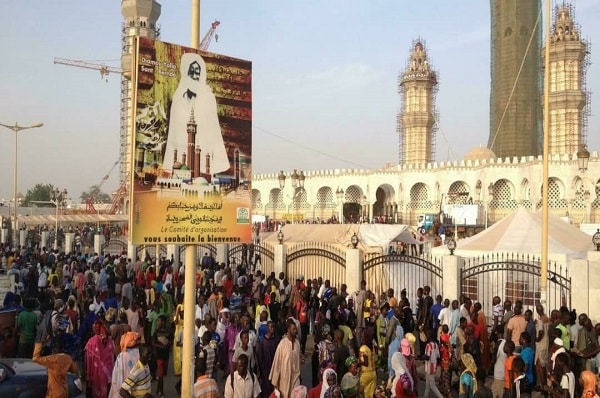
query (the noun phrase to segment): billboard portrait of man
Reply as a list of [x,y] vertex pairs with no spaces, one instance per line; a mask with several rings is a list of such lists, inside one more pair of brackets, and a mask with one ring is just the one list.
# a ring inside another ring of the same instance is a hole
[[207,174],[206,154],[210,156],[210,174],[216,174],[228,170],[230,165],[223,138],[217,112],[217,103],[213,91],[206,81],[207,77],[207,70],[204,60],[198,53],[183,53],[180,62],[180,70],[181,78],[174,94],[170,109],[168,136],[164,156],[163,169],[167,171],[172,169],[176,154],[179,158],[186,153],[188,145],[187,124],[193,116],[198,127],[194,145],[202,151],[200,171]]

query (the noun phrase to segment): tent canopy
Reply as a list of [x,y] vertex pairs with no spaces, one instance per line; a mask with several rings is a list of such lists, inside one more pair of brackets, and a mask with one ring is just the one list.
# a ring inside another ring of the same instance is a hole
[[[67,214],[58,216],[58,221],[60,224],[83,223],[90,223],[94,224],[112,222],[128,222],[128,216],[119,214]],[[28,225],[35,225],[46,224],[51,225],[55,224],[57,220],[56,215],[47,215],[37,215],[19,216],[19,222]]]
[[[359,247],[367,252],[385,252],[392,241],[407,241],[404,243],[412,243],[413,238],[412,234],[406,225],[374,224],[287,224],[282,227],[282,231],[284,235],[284,242],[312,242],[331,243],[346,247],[351,247],[351,237],[355,232],[359,239]],[[274,233],[265,238],[265,242],[277,243],[277,234]]]
[[[456,254],[464,255],[495,252],[504,252],[539,255],[541,251],[542,217],[541,211],[530,213],[524,208],[520,208],[481,233],[457,242]],[[556,216],[550,214],[548,220],[548,253],[557,256],[565,256],[569,258],[580,258],[585,256],[587,251],[593,250],[593,245],[589,236],[567,222]],[[446,245],[432,249],[433,254],[444,254],[448,252]]]

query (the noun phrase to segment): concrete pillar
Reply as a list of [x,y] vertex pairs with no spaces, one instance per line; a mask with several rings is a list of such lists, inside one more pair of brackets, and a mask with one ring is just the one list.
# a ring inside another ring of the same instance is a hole
[[217,247],[217,251],[215,257],[216,262],[220,264],[223,263],[227,264],[228,256],[229,245],[227,244],[217,244],[216,247]]
[[360,282],[364,279],[363,274],[363,252],[359,249],[350,248],[346,250],[346,281],[348,292],[354,292],[360,290]]
[[178,245],[167,245],[167,259],[171,260],[171,256],[174,260],[173,265],[174,269],[178,269],[180,264],[180,246]]
[[29,231],[25,230],[19,230],[19,245],[22,247],[26,245],[27,233]]
[[47,231],[43,231],[42,230],[41,235],[40,247],[47,247],[49,236],[49,232]]
[[102,248],[105,242],[105,238],[104,235],[100,234],[95,234],[94,237],[94,252],[99,254],[102,252]]
[[70,233],[65,233],[65,244],[64,249],[63,247],[65,253],[69,253],[73,251],[73,247],[74,243],[75,233],[69,232]]
[[600,296],[600,252],[596,251],[592,251],[588,253],[588,260],[572,260],[569,264],[568,268],[571,281],[571,297],[572,303],[571,307],[576,309],[578,313],[587,313],[592,320],[593,324],[600,322],[600,306],[597,305],[597,301]]
[[274,252],[274,271],[277,276],[282,272],[287,274],[286,253],[286,245],[282,244],[276,244]]
[[8,241],[9,236],[8,229],[2,229],[0,232],[0,243],[6,244]]
[[442,265],[443,281],[442,285],[443,293],[443,297],[452,300],[456,299],[460,296],[461,288],[460,271],[464,265],[464,258],[454,255],[444,255],[442,259]]
[[128,241],[127,244],[127,257],[132,259],[132,261],[135,261],[137,257],[137,254],[136,245],[135,245],[130,241]]

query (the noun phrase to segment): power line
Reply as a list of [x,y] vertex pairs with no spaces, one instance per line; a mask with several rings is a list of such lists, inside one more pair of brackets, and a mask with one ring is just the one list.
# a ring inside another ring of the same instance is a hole
[[370,167],[357,163],[352,161],[323,151],[293,140],[278,134],[274,133],[255,125],[252,125],[254,129],[271,136],[303,148],[329,158],[340,161],[353,166],[365,169],[370,169]]

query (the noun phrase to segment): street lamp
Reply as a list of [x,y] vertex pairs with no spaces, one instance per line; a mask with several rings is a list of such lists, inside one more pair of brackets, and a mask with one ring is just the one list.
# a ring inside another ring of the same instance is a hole
[[446,239],[447,248],[448,248],[450,252],[450,255],[454,255],[454,251],[456,248],[456,242],[453,236],[450,237]]
[[280,229],[277,234],[277,238],[280,245],[283,243],[284,235],[281,229]]
[[488,223],[489,213],[488,215],[489,209],[489,205],[494,194],[494,184],[492,183],[490,183],[488,187],[488,196],[486,201],[485,228],[486,230],[488,227]]
[[600,229],[597,229],[597,232],[593,234],[592,241],[593,243],[596,247],[596,251],[600,251]]
[[42,127],[44,123],[36,123],[29,126],[19,126],[17,122],[13,125],[9,125],[1,123],[0,122],[0,126],[4,127],[11,130],[15,133],[15,142],[14,165],[14,218],[13,231],[14,237],[13,244],[16,248],[18,240],[18,193],[17,189],[18,187],[17,183],[18,179],[17,177],[18,161],[18,133],[23,130]]
[[[296,168],[291,175],[292,186],[293,190],[292,203],[293,210],[292,211],[292,225],[294,222],[294,214],[297,208],[296,198],[301,192],[303,190],[306,177],[302,171],[298,172]],[[282,191],[284,190],[286,177],[283,171],[280,171],[280,173],[278,176],[279,186]]]
[[344,191],[342,188],[338,188],[338,190],[336,190],[336,196],[338,201],[339,209],[339,218],[338,222],[341,223],[343,223],[343,205]]
[[59,211],[60,207],[65,205],[68,193],[66,189],[60,190],[56,188],[51,191],[51,195],[50,202],[55,205],[56,208],[55,227],[54,249],[58,251],[58,223]]
[[585,144],[581,144],[579,149],[577,153],[578,167],[581,172],[584,173],[587,171],[589,159],[590,157],[590,153],[587,149]]
[[351,238],[351,242],[353,249],[356,249],[359,242],[359,239],[356,233],[357,232],[354,232]]

